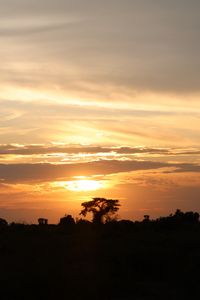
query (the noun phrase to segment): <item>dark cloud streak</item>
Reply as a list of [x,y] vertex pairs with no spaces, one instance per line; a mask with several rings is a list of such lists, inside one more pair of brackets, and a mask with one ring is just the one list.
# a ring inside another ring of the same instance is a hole
[[165,149],[148,148],[130,147],[103,147],[97,146],[99,147],[91,146],[67,146],[40,146],[35,145],[21,146],[22,147],[11,145],[0,145],[0,154],[3,155],[25,155],[44,154],[55,153],[78,154],[82,153],[86,154],[90,154],[109,153],[113,152],[119,154],[142,154],[146,153],[157,154],[165,154],[169,153],[169,150]]
[[126,161],[108,160],[103,160],[101,161],[97,161],[85,163],[69,164],[56,165],[50,164],[10,164],[8,165],[4,164],[0,164],[0,180],[4,183],[17,183],[36,181],[52,181],[68,179],[72,176],[78,176],[82,175],[86,176],[97,175],[104,175],[131,171],[156,169],[168,166],[166,163],[152,162]]
[[151,161],[129,161],[107,160],[101,160],[86,163],[66,164],[61,164],[57,165],[53,164],[0,164],[0,181],[3,183],[19,183],[42,182],[49,181],[68,180],[74,176],[82,176],[103,175],[114,174],[124,172],[151,170],[165,168],[173,168],[172,170],[166,171],[162,171],[162,173],[172,173],[195,172],[200,172],[200,165],[182,163],[178,164],[174,163],[155,162]]

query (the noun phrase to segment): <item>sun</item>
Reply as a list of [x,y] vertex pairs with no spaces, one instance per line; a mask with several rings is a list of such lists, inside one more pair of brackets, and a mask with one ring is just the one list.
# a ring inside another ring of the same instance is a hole
[[67,189],[73,191],[90,191],[97,190],[103,187],[101,182],[100,181],[85,179],[83,179],[81,180],[68,181],[67,184]]

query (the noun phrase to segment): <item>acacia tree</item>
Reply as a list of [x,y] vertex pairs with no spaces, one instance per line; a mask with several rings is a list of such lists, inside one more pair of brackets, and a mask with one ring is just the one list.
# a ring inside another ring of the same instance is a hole
[[81,204],[83,206],[83,210],[80,213],[80,215],[86,216],[88,212],[93,214],[93,220],[92,218],[93,223],[103,223],[107,220],[110,220],[113,215],[118,211],[120,204],[119,205],[119,200],[108,199],[102,198],[93,198],[91,201],[85,202]]

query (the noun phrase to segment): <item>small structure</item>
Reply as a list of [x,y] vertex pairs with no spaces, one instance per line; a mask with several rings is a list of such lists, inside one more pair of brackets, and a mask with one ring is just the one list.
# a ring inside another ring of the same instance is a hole
[[43,218],[39,218],[38,221],[38,222],[40,226],[47,225],[48,225],[48,219]]
[[143,222],[150,222],[150,216],[148,215],[144,215],[144,219]]

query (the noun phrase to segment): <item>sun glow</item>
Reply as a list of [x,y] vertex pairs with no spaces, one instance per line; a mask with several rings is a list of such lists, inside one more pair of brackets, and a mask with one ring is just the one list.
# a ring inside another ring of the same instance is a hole
[[100,181],[85,179],[81,179],[83,180],[76,180],[67,182],[67,189],[73,191],[90,191],[97,190],[104,187]]

